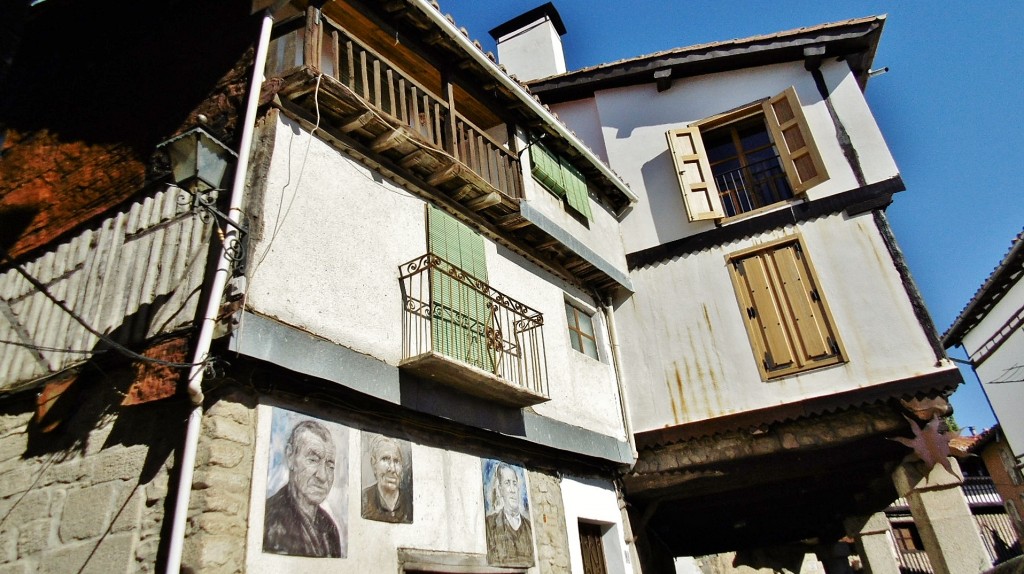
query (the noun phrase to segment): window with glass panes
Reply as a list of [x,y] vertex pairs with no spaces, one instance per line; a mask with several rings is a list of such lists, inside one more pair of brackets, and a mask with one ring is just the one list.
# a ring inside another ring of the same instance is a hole
[[718,188],[726,216],[731,216],[763,207],[793,197],[793,193],[768,131],[763,114],[758,114],[709,131],[702,135],[712,173]]
[[572,347],[577,351],[582,353],[594,359],[598,359],[596,338],[591,317],[587,312],[567,302],[565,304],[569,334]]

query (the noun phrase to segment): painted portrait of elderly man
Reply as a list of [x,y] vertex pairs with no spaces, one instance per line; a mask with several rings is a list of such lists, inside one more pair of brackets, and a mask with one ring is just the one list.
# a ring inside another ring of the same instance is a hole
[[343,505],[346,477],[344,471],[347,447],[347,429],[281,409],[274,409],[271,437],[271,460],[268,470],[268,497],[265,504],[263,550],[267,553],[320,558],[340,558],[346,555],[346,525],[337,519],[345,516]]
[[393,523],[413,523],[413,490],[411,450],[409,442],[378,434],[362,432],[362,467],[361,516],[366,519]]
[[532,566],[534,562],[533,535],[525,476],[523,468],[492,459],[483,459],[483,481],[485,505],[485,528],[488,563],[495,565]]

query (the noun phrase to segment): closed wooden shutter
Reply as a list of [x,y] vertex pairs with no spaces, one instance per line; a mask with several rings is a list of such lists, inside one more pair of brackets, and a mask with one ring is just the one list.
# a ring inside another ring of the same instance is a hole
[[430,275],[433,349],[445,355],[489,371],[493,370],[494,362],[493,351],[487,347],[487,330],[492,322],[490,300],[482,293],[488,282],[483,238],[473,230],[432,205],[428,210],[428,240],[430,253],[439,256],[448,263],[432,270]]
[[820,292],[810,264],[799,241],[789,240],[752,253],[741,254],[732,258],[733,278],[741,310],[762,375],[767,379],[841,362],[842,351],[823,297]]
[[769,267],[771,260],[764,254],[759,254],[734,262],[739,279],[738,293],[756,357],[761,363],[763,370],[769,373],[781,369],[789,368],[795,364],[795,359],[787,330],[783,322],[782,311],[778,294],[775,290]]
[[592,215],[589,203],[589,196],[586,181],[584,177],[574,166],[563,160],[561,164],[563,184],[565,188],[567,202],[571,208],[588,219],[592,219]]
[[784,168],[794,193],[802,193],[814,186],[829,179],[824,163],[813,140],[794,87],[790,87],[781,93],[771,98],[763,104],[765,117]]
[[689,220],[694,221],[721,218],[725,216],[720,197],[710,167],[698,126],[669,130],[666,135]]

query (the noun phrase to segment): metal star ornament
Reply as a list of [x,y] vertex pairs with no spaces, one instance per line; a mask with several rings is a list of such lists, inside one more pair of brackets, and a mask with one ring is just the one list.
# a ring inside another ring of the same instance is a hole
[[955,474],[949,459],[951,453],[949,443],[951,435],[940,432],[941,419],[934,415],[923,428],[909,418],[905,417],[910,425],[914,438],[895,437],[891,439],[904,445],[913,450],[910,456],[918,459],[924,463],[928,472],[937,464],[941,464],[945,470],[951,474]]

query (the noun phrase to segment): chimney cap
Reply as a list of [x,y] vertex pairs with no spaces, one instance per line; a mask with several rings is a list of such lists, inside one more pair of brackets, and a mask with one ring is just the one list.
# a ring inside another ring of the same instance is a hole
[[490,30],[489,33],[495,41],[508,34],[547,17],[551,22],[559,36],[566,34],[566,29],[559,13],[550,1],[505,22]]

